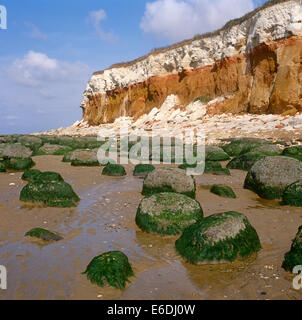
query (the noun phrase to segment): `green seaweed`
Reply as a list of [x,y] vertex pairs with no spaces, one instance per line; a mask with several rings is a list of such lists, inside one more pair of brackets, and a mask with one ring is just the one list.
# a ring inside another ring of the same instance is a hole
[[[136,218],[136,224],[145,232],[163,235],[176,235],[182,232],[187,227],[196,221],[200,221],[203,217],[203,211],[199,202],[184,195],[173,193],[159,193],[145,199],[143,199],[137,211]],[[152,200],[159,204],[161,208],[158,208],[160,211],[153,215],[143,211],[142,208],[144,201]],[[173,207],[175,203],[179,204],[178,208]],[[186,211],[189,207],[191,205],[190,211]]]
[[302,161],[302,146],[300,145],[301,146],[296,146],[285,148],[283,151],[283,155],[286,156],[294,158],[300,161]]
[[103,254],[94,258],[88,265],[86,271],[82,274],[86,274],[91,283],[95,284],[101,287],[105,287],[107,285],[111,286],[117,289],[124,289],[127,282],[130,282],[128,278],[134,276],[134,273],[126,255],[119,251],[110,251]]
[[36,169],[31,169],[26,171],[25,171],[23,175],[22,176],[22,180],[28,181],[32,181],[36,179],[41,173],[41,171]]
[[33,229],[32,229],[25,234],[25,236],[28,236],[38,238],[48,242],[53,241],[59,241],[63,239],[62,237],[52,232],[42,228],[35,228]]
[[125,168],[121,165],[115,164],[109,164],[105,166],[102,172],[102,175],[111,176],[125,176],[126,174]]
[[175,246],[178,253],[189,262],[195,264],[216,262],[232,262],[239,258],[246,258],[261,249],[261,245],[256,230],[251,226],[246,217],[244,219],[245,229],[242,230],[233,237],[226,237],[225,239],[215,242],[212,241],[206,234],[207,229],[214,226],[219,226],[230,217],[238,217],[243,215],[237,212],[227,212],[213,215],[205,218],[201,221],[194,224],[185,229],[181,237],[176,241]]
[[138,164],[137,166],[136,164],[133,174],[135,176],[139,176],[147,174],[153,171],[154,169],[155,171],[155,167],[153,165],[149,164]]
[[219,196],[227,198],[233,198],[233,199],[237,198],[235,193],[234,192],[230,187],[221,185],[215,185],[211,188],[211,192]]
[[302,207],[302,181],[298,181],[288,186],[285,190],[282,196],[282,203],[283,205],[287,205],[299,207]]
[[227,164],[227,168],[230,169],[235,169],[240,170],[249,171],[256,162],[266,156],[265,154],[249,152],[245,154],[240,156],[233,159]]
[[0,161],[0,173],[6,172],[6,167],[5,163]]
[[41,203],[47,206],[52,207],[64,207],[62,208],[72,207],[76,206],[80,199],[75,193],[70,185],[63,181],[49,181],[35,180],[28,183],[22,190],[20,194],[20,200],[24,202]]
[[33,167],[35,164],[32,158],[23,158],[25,159],[19,158],[10,158],[12,159],[8,159],[4,160],[4,162],[7,170],[8,169],[14,171],[24,171],[29,169]]
[[290,251],[285,254],[284,260],[282,266],[286,271],[292,272],[294,268],[295,267],[301,265],[302,265],[302,226],[300,226],[297,234],[295,239],[293,241],[292,239],[292,243]]

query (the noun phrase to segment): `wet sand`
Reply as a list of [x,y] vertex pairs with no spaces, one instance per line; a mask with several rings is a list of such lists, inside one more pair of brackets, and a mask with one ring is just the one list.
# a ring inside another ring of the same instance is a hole
[[[203,299],[302,299],[302,290],[297,291],[292,288],[292,276],[281,268],[284,255],[290,248],[291,242],[302,222],[302,208],[296,208],[280,206],[279,202],[262,200],[256,194],[242,188],[246,172],[233,170],[230,177],[205,174],[196,178],[198,187],[197,195],[206,216],[219,212],[234,210],[245,214],[258,232],[263,248],[259,253],[246,261],[214,266],[195,266],[184,262],[174,249],[174,242],[179,237],[163,237],[143,233],[135,224],[136,211],[141,199],[142,179],[132,177],[133,165],[125,165],[128,175],[122,178],[105,177],[101,175],[101,168],[71,167],[69,163],[62,163],[60,156],[44,156],[35,158],[36,168],[45,171],[55,171],[60,173],[66,181],[70,183],[82,200],[76,209],[41,208],[25,205],[18,200],[21,189],[27,183],[21,180],[22,173],[0,173],[0,265],[6,265],[8,272],[8,289],[0,292],[0,299],[160,299],[182,299],[186,300]],[[110,288],[100,288],[90,283],[82,273],[93,257],[109,250],[120,250],[127,254],[135,272],[135,276],[123,291]],[[25,233],[33,227],[43,227],[61,234],[65,240],[49,244],[23,237]],[[238,199],[229,199],[221,198],[209,192],[209,186],[217,183],[228,184],[237,193]]]

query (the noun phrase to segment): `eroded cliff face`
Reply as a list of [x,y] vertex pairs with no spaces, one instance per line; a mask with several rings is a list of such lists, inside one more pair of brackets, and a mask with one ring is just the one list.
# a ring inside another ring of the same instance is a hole
[[104,123],[109,123],[122,116],[130,116],[136,119],[152,110],[161,106],[169,95],[174,95],[178,97],[179,107],[184,108],[197,97],[206,102],[223,96],[217,103],[211,103],[207,108],[207,114],[228,113],[242,113],[246,112],[258,114],[269,113],[283,113],[291,110],[302,111],[302,7],[299,1],[292,0],[268,7],[250,16],[239,24],[226,28],[211,36],[186,42],[149,55],[131,63],[118,66],[94,74],[90,80],[84,93],[81,106],[83,110],[83,118],[91,125],[98,125]]

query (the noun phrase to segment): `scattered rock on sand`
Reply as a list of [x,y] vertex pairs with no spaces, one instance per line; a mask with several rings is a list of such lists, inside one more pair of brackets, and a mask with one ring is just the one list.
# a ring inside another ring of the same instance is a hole
[[222,197],[229,198],[233,198],[233,199],[237,198],[235,193],[234,192],[230,187],[222,185],[214,185],[211,189],[211,191],[212,193]]
[[280,199],[285,191],[286,187],[300,179],[302,179],[302,163],[295,159],[287,157],[281,156],[276,156],[274,157],[265,157],[256,162],[251,169],[248,174],[245,180],[244,187],[253,191],[263,198],[268,199]]
[[293,272],[293,269],[297,266],[301,266],[302,264],[302,226],[300,226],[297,234],[294,240],[293,241],[291,248],[289,252],[285,254],[284,262],[283,262],[282,266],[286,271]]
[[119,251],[110,251],[103,254],[94,258],[89,264],[84,274],[87,274],[87,278],[93,283],[101,287],[104,287],[108,285],[118,289],[124,289],[130,277],[134,276],[134,274],[131,266],[126,255]]
[[195,179],[191,176],[186,175],[186,171],[176,168],[159,168],[148,174],[144,181],[143,187],[142,194],[146,196],[152,195],[156,193],[169,192],[181,193],[195,199],[196,187],[195,183]]
[[165,235],[175,235],[181,233],[185,228],[194,223],[201,220],[203,217],[203,211],[198,201],[184,195],[175,193],[167,192],[169,193],[159,193],[142,200],[137,211],[136,220],[137,225],[144,231],[150,233],[155,233]]
[[256,230],[250,224],[248,220],[243,214],[236,212],[226,212],[209,216],[185,229],[181,237],[175,243],[176,249],[184,259],[193,264],[210,264],[232,262],[238,259],[243,259],[248,257],[262,248]]

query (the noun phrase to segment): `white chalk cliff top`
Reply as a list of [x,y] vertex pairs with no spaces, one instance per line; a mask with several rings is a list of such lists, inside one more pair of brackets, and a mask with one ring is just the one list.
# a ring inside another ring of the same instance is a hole
[[85,107],[88,100],[95,94],[105,94],[107,91],[125,87],[132,84],[142,82],[153,76],[177,73],[185,69],[193,69],[213,64],[222,58],[230,57],[241,53],[245,53],[262,43],[281,39],[294,35],[302,35],[302,6],[300,0],[291,0],[264,8],[240,23],[231,27],[222,29],[213,35],[199,39],[185,42],[183,46],[173,46],[169,49],[153,53],[134,63],[125,64],[125,66],[109,68],[103,72],[97,73],[92,76],[83,95],[81,107]]

